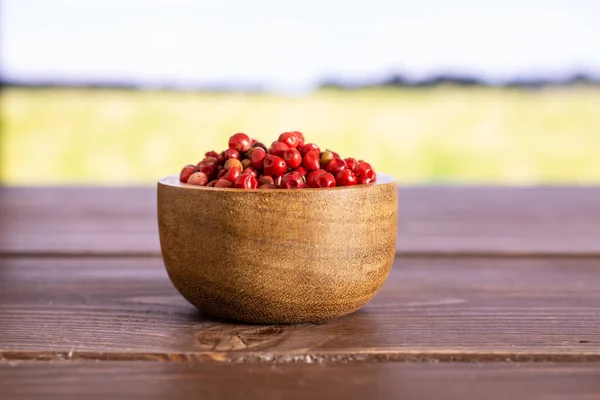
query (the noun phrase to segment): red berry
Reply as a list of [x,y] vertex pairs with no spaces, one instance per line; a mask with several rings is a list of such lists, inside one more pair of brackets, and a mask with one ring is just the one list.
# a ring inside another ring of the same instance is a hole
[[358,161],[354,158],[347,158],[343,160],[347,163],[346,164],[347,168],[353,171],[354,171],[357,165],[358,165]]
[[258,183],[255,177],[248,173],[242,173],[236,180],[234,186],[236,188],[251,189],[255,189],[258,187]]
[[262,169],[263,167],[263,162],[267,155],[266,151],[263,149],[259,147],[254,147],[250,157],[250,159],[252,167],[256,168],[257,169]]
[[298,145],[298,138],[296,134],[292,132],[285,132],[280,135],[278,141],[284,143],[290,148],[296,148]]
[[258,177],[258,172],[255,168],[251,167],[246,167],[242,172],[242,174],[249,174],[256,178]]
[[228,145],[230,149],[234,149],[239,152],[245,152],[250,149],[251,145],[251,140],[249,136],[244,133],[237,133],[230,137]]
[[284,152],[283,157],[286,162],[287,166],[291,168],[295,168],[299,167],[302,163],[303,159],[300,153],[297,149],[293,148],[290,148]]
[[226,179],[219,179],[215,184],[214,186],[216,187],[223,188],[229,188],[233,187],[233,183]]
[[259,185],[268,184],[274,184],[274,181],[272,177],[264,175],[263,175],[259,177],[258,180]]
[[304,155],[304,156],[302,164],[304,168],[308,171],[312,171],[317,170],[320,168],[320,155],[318,150],[312,150],[308,152]]
[[218,154],[220,155],[217,156],[217,160],[219,165],[222,165],[225,161],[224,151]]
[[208,162],[205,162],[204,160],[197,162],[196,168],[197,170],[202,167],[208,165],[212,165],[217,163]]
[[238,161],[241,157],[240,153],[236,150],[231,148],[226,150],[222,153],[223,155],[224,160],[232,159],[238,159]]
[[289,148],[289,146],[283,142],[275,141],[275,143],[274,141],[269,149],[269,154],[275,155],[279,157],[282,157],[284,152]]
[[304,167],[300,166],[295,169],[296,173],[297,171],[301,176],[305,177],[308,173],[308,172]]
[[208,182],[208,178],[204,173],[200,172],[196,172],[191,175],[187,181],[188,184],[200,186],[205,186]]
[[260,147],[261,148],[266,151],[267,151],[267,147],[261,142],[257,142],[253,143],[251,147],[254,148]]
[[327,149],[325,150],[328,151],[332,153],[334,157],[336,157],[341,158],[341,157],[337,152]]
[[357,180],[356,176],[352,170],[348,169],[343,169],[345,170],[339,171],[335,177],[337,186],[350,186],[355,185],[357,184]]
[[189,164],[191,165],[187,165],[181,170],[180,175],[180,182],[187,183],[188,180],[191,175],[195,172],[196,172],[196,166]]
[[304,157],[309,151],[315,150],[318,152],[320,152],[320,148],[315,144],[309,143],[300,148],[301,155]]
[[299,189],[303,187],[304,183],[301,175],[294,171],[283,175],[279,187],[287,189]]
[[220,169],[217,174],[217,179],[220,179],[224,177],[227,172],[225,169]]
[[276,186],[273,184],[263,184],[259,186],[259,189],[276,189]]
[[311,187],[320,188],[325,188],[334,187],[336,186],[336,182],[334,176],[330,173],[326,173],[320,175],[315,178],[312,184],[313,186]]
[[218,163],[218,161],[217,157],[207,156],[200,162],[205,163]]
[[320,155],[320,166],[323,170],[326,166],[334,157],[333,153],[327,150],[328,151],[321,152]]
[[209,180],[213,178],[216,174],[217,168],[218,168],[217,164],[213,163],[205,163],[201,162],[197,165],[196,170],[205,174],[209,179]]
[[274,179],[274,184],[276,187],[280,187],[282,178],[282,176],[280,176],[275,178]]
[[205,153],[205,157],[213,157],[217,158],[219,154],[220,153],[218,153],[214,151],[210,151]]
[[287,166],[284,159],[280,157],[273,155],[268,155],[264,160],[263,167],[264,165],[264,175],[270,176],[274,178],[282,175],[287,171]]
[[228,170],[226,170],[226,172],[222,178],[227,180],[233,183],[240,176],[241,172],[241,170],[237,168],[231,168]]
[[207,187],[214,187],[218,180],[214,179],[216,180],[213,180],[207,184]]
[[357,184],[367,184],[376,181],[376,173],[368,163],[364,162],[359,162],[355,169],[355,173],[357,178]]
[[297,131],[292,131],[294,132],[289,132],[296,135],[298,140],[298,143],[297,148],[304,146],[304,136],[301,132]]
[[306,179],[306,182],[307,186],[312,187],[317,187],[315,186],[314,186],[314,182],[318,177],[322,175],[327,174],[327,171],[320,169],[319,170],[313,171],[309,173]]
[[242,162],[241,162],[237,159],[228,159],[225,163],[223,167],[223,169],[227,171],[231,169],[237,169],[241,172],[243,169],[243,167]]
[[345,161],[338,157],[334,157],[327,165],[325,169],[329,172],[335,175],[346,168],[346,164]]

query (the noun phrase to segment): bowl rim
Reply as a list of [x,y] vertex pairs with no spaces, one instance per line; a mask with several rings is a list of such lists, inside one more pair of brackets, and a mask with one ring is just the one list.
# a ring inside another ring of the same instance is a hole
[[377,173],[377,178],[375,182],[367,184],[359,184],[351,186],[344,186],[329,188],[313,188],[291,189],[251,189],[227,188],[200,186],[180,182],[179,178],[179,174],[168,175],[159,179],[157,184],[165,186],[174,187],[186,190],[200,190],[220,192],[233,192],[238,193],[242,192],[257,193],[286,193],[311,192],[316,191],[320,192],[327,191],[338,191],[357,190],[370,188],[383,185],[396,185],[396,181],[392,176],[384,174]]

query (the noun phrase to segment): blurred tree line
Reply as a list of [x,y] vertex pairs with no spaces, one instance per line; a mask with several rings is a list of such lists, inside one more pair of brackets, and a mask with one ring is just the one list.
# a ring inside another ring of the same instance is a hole
[[329,79],[322,81],[320,88],[353,89],[380,87],[404,87],[427,88],[446,85],[465,87],[484,87],[488,86],[512,88],[517,88],[534,89],[548,87],[589,86],[600,86],[600,75],[594,76],[590,74],[579,73],[575,73],[564,77],[553,77],[549,78],[541,77],[518,77],[497,83],[492,83],[476,76],[465,74],[443,74],[435,75],[422,79],[411,79],[401,74],[393,74],[379,81],[358,84],[334,79]]
[[[562,77],[517,77],[500,82],[492,83],[475,75],[461,74],[447,74],[443,73],[420,79],[413,79],[401,74],[392,74],[380,80],[366,80],[352,81],[334,78],[324,79],[317,87],[322,88],[346,89],[379,88],[429,88],[447,85],[462,87],[497,87],[535,89],[547,87],[590,86],[600,87],[600,73],[596,75],[581,73],[576,73]],[[260,92],[264,91],[260,85],[250,85],[242,86],[233,84],[219,83],[208,85],[198,85],[172,84],[168,82],[151,84],[144,84],[136,82],[115,80],[76,81],[62,80],[8,80],[0,77],[0,87],[33,88],[64,88],[107,89],[137,90],[142,89],[175,90],[196,90],[210,92],[225,92],[229,91]]]

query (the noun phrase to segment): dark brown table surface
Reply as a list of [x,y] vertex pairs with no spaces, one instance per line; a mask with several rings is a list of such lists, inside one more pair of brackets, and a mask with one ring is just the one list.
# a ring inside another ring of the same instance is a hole
[[488,398],[553,398],[600,399],[600,188],[411,187],[399,190],[399,229],[396,260],[387,282],[373,301],[352,315],[318,325],[266,326],[217,321],[201,314],[179,296],[170,283],[163,266],[158,243],[154,188],[62,188],[0,188],[0,398],[252,398]]

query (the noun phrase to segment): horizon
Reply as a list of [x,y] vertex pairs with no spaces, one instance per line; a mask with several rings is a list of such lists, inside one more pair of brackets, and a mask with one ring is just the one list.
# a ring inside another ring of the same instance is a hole
[[[324,80],[305,92],[329,88],[348,90],[376,88],[426,88],[447,85],[462,87],[519,88],[567,87],[582,84],[593,86],[600,86],[600,74],[587,74],[582,72],[574,71],[560,76],[513,76],[504,80],[488,81],[476,75],[463,75],[442,73],[430,75],[419,79],[411,79],[399,74],[391,74],[387,76],[374,77],[345,81],[333,78],[328,80]],[[231,91],[252,92],[270,92],[259,84],[238,85],[229,83],[195,84],[174,84],[170,82],[157,82],[147,83],[113,79],[79,80],[67,79],[45,80],[6,80],[0,74],[0,87],[33,89],[54,88],[109,89],[140,90],[203,91],[227,92]]]

